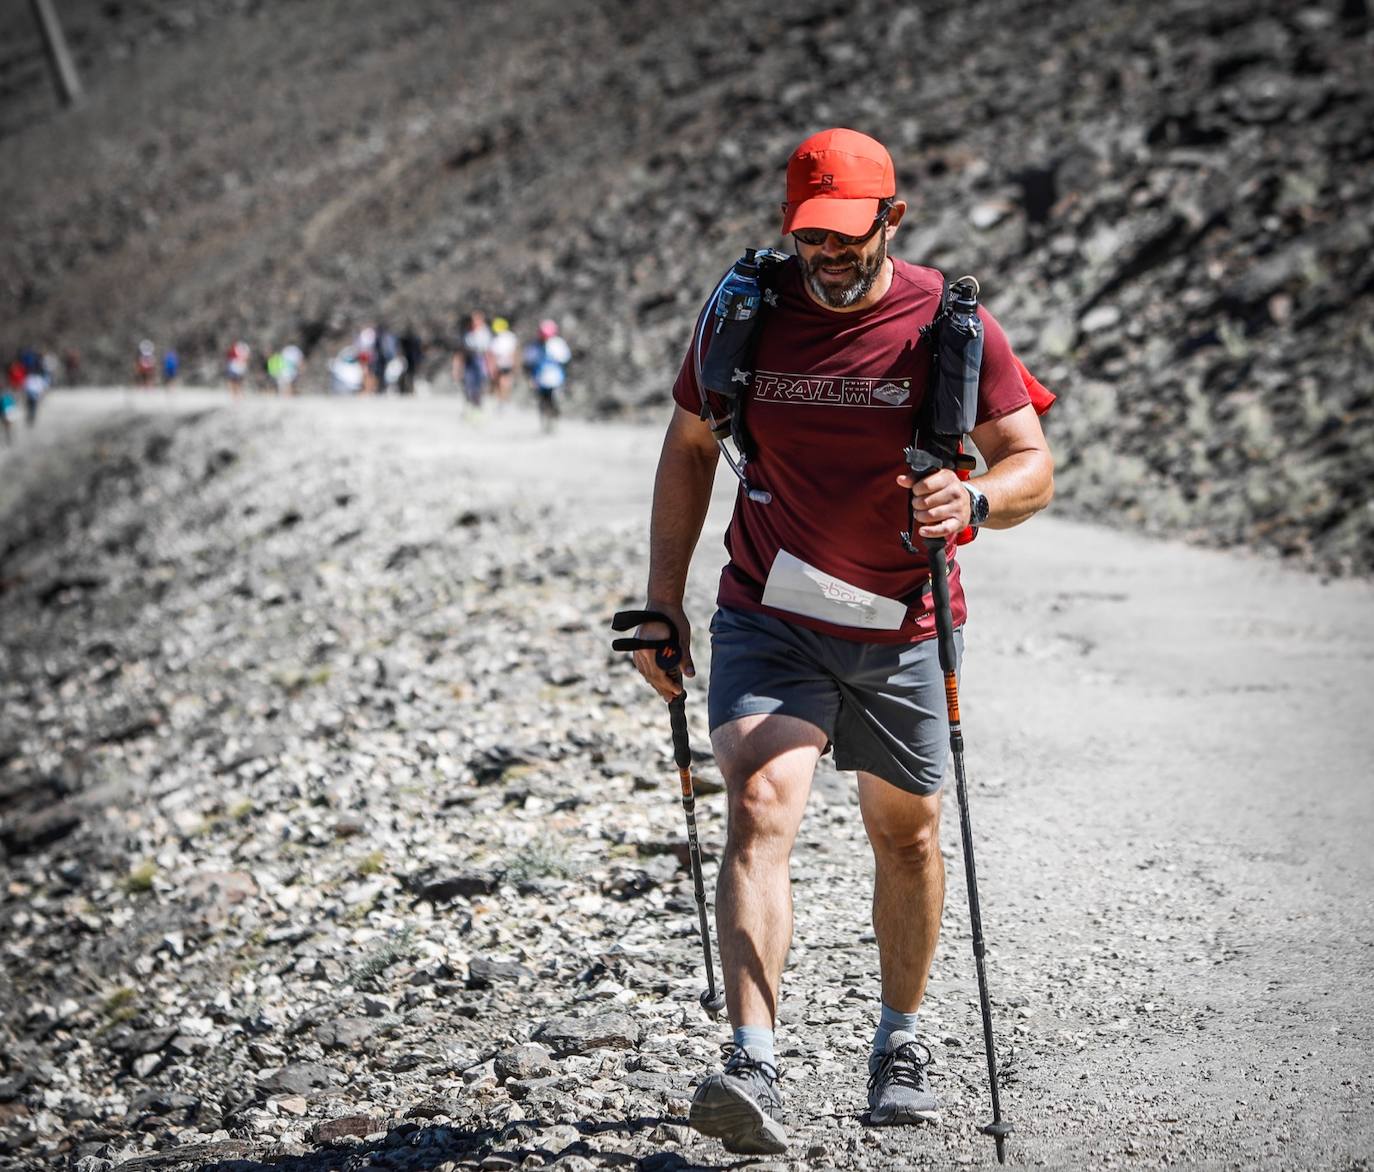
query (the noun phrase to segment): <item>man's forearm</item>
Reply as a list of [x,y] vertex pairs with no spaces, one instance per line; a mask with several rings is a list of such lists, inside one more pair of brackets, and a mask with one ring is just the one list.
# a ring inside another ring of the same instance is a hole
[[666,435],[655,480],[650,529],[650,555],[647,600],[650,604],[681,606],[691,559],[709,507],[718,453],[714,447],[708,450],[679,442],[676,424]]
[[1026,520],[1045,507],[1053,497],[1053,463],[1048,451],[1031,450],[1012,453],[1001,460],[981,476],[974,478],[969,482],[987,496],[989,508],[989,516],[983,527],[991,529],[1008,529]]

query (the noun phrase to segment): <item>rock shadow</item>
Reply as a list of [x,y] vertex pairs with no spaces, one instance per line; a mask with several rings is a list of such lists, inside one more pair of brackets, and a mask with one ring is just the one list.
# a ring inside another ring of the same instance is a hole
[[344,1166],[358,1172],[370,1168],[424,1172],[446,1164],[464,1168],[519,1168],[533,1155],[548,1165],[575,1156],[599,1168],[632,1168],[640,1172],[715,1172],[748,1166],[754,1160],[722,1154],[721,1160],[704,1161],[694,1154],[671,1149],[643,1155],[600,1148],[597,1138],[613,1134],[640,1135],[663,1125],[687,1126],[684,1117],[657,1115],[617,1121],[582,1119],[566,1124],[576,1129],[580,1138],[556,1151],[538,1145],[540,1134],[555,1124],[538,1118],[516,1121],[500,1127],[402,1125],[391,1128],[382,1139],[354,1144],[325,1143],[306,1153],[251,1156],[236,1154],[223,1159],[225,1145],[198,1145],[196,1149],[169,1150],[134,1159],[119,1166],[120,1171],[203,1172],[327,1172]]

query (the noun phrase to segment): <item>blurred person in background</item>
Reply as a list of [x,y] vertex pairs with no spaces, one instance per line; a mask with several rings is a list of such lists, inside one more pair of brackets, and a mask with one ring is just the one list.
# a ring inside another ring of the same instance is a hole
[[519,347],[518,339],[505,318],[499,317],[492,321],[492,337],[490,351],[493,374],[493,392],[499,406],[504,406],[510,399]]
[[553,432],[561,410],[561,400],[565,392],[566,368],[572,357],[570,348],[560,334],[557,323],[550,318],[540,322],[538,340],[532,342],[526,347],[523,358],[524,369],[536,394],[541,425],[545,432]]
[[351,344],[342,348],[329,363],[330,392],[340,394],[362,393],[365,381],[364,365],[359,356],[356,345]]
[[492,368],[490,351],[492,335],[483,312],[474,311],[467,315],[466,326],[453,359],[453,380],[461,385],[467,402],[471,407],[480,408],[487,388],[491,381]]
[[390,393],[399,393],[399,387],[406,370],[406,361],[403,355],[398,337],[390,331],[383,331],[379,341],[379,349],[382,355],[382,372],[381,376],[383,390]]
[[19,360],[23,373],[22,385],[25,398],[26,424],[31,427],[35,425],[39,405],[48,387],[48,379],[41,355],[33,349],[27,348],[20,352]]
[[267,359],[267,372],[274,389],[279,395],[287,393],[284,388],[285,379],[284,374],[285,363],[280,351],[274,351]]
[[373,375],[377,391],[385,394],[393,385],[398,384],[401,370],[397,337],[383,325],[378,325],[376,344],[373,356]]
[[247,343],[240,339],[236,339],[227,350],[225,371],[231,395],[235,400],[241,396],[244,381],[248,374],[251,351]]
[[286,395],[294,394],[304,363],[304,354],[300,347],[294,343],[290,343],[281,349],[282,367],[282,377],[278,384],[279,393]]
[[359,331],[355,345],[356,360],[361,367],[363,378],[361,389],[362,394],[374,394],[378,388],[378,373],[374,365],[374,361],[377,343],[377,330],[372,325],[364,327]]
[[8,388],[16,397],[22,392],[26,372],[21,353],[17,353],[6,368],[5,375]]
[[17,404],[14,396],[7,385],[0,387],[0,430],[2,430],[6,446],[12,444],[12,421],[17,411]]
[[423,358],[423,345],[411,322],[407,324],[399,340],[400,352],[404,365],[398,384],[398,394],[413,394],[415,389],[415,380],[420,371]]
[[162,365],[162,380],[164,387],[169,389],[174,386],[179,375],[179,355],[174,347],[168,347],[163,356]]
[[145,338],[139,343],[135,361],[135,378],[138,386],[145,389],[151,389],[154,383],[156,367],[156,354],[154,345],[151,340]]

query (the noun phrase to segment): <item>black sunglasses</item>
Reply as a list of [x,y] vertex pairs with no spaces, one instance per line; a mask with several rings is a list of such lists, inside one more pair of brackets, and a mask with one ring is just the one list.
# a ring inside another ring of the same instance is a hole
[[879,212],[871,228],[861,236],[847,235],[825,229],[807,229],[795,230],[791,233],[798,242],[812,247],[823,245],[829,235],[833,235],[842,246],[854,246],[866,243],[886,223],[893,201],[885,199],[880,206]]

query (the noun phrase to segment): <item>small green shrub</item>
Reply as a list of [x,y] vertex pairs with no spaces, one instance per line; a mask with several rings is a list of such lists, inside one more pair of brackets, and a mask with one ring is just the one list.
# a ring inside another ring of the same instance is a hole
[[137,1008],[134,1003],[137,996],[135,989],[129,986],[121,986],[112,992],[105,1000],[103,1007],[104,1014],[110,1019],[112,1024],[129,1019],[137,1014]]
[[571,860],[562,844],[550,838],[542,838],[531,841],[518,849],[505,868],[505,880],[516,883],[544,878],[572,878],[579,872],[576,864]]
[[352,977],[355,983],[375,978],[395,964],[412,959],[416,953],[414,941],[414,929],[407,926],[382,943],[372,952],[357,963],[352,970]]
[[126,892],[133,894],[145,893],[151,891],[154,879],[157,874],[157,866],[151,861],[145,861],[132,869],[125,877],[123,881],[123,886]]

